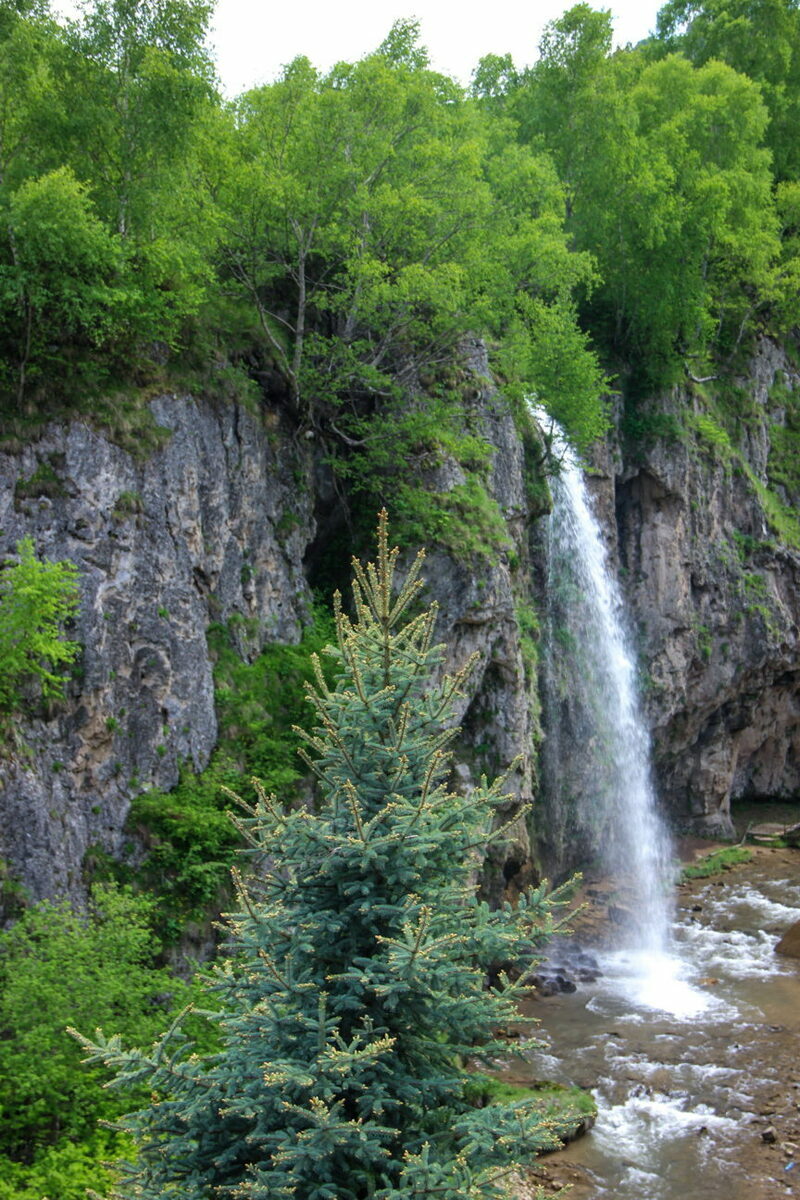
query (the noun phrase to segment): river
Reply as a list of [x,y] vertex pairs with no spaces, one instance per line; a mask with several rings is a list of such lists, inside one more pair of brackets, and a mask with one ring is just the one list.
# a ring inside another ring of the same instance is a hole
[[[591,1133],[542,1163],[543,1183],[574,1182],[570,1200],[765,1200],[800,1195],[800,961],[773,952],[780,934],[800,916],[800,851],[757,848],[754,860],[717,877],[680,886],[673,940],[680,977],[664,986],[663,1007],[656,993],[640,999],[629,955],[608,945],[594,949],[603,974],[594,982],[580,983],[576,992],[533,999],[529,1010],[540,1021],[537,1036],[547,1047],[526,1050],[526,1061],[512,1069],[517,1081],[547,1078],[592,1088],[598,1104],[598,1119]],[[575,953],[555,948],[554,961]]]

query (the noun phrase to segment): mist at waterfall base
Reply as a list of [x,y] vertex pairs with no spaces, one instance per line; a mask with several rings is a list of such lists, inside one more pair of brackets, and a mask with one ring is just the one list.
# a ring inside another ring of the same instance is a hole
[[547,522],[543,781],[546,798],[546,852],[554,863],[585,859],[616,880],[620,895],[620,945],[603,956],[606,989],[642,1007],[687,1017],[702,1012],[712,1000],[688,981],[691,969],[678,952],[671,933],[675,868],[671,839],[658,813],[650,772],[650,746],[638,694],[635,660],[625,622],[621,593],[608,559],[599,523],[593,511],[580,463],[553,419],[537,409],[534,415],[560,468],[551,481],[554,508]]

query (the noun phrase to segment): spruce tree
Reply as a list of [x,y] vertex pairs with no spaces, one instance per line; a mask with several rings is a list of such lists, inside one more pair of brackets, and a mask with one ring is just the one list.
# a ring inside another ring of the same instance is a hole
[[512,1163],[557,1143],[551,1126],[529,1101],[477,1108],[466,1064],[509,1051],[496,1040],[496,1029],[514,1019],[521,986],[502,977],[499,989],[486,986],[489,965],[529,961],[551,930],[558,899],[541,888],[495,912],[476,897],[474,879],[502,796],[501,781],[460,796],[446,789],[452,703],[470,668],[434,683],[443,648],[432,646],[435,609],[416,614],[422,554],[393,599],[397,551],[387,549],[386,515],[380,514],[377,564],[354,564],[354,619],[348,618],[336,596],[338,682],[329,687],[317,662],[315,687],[308,687],[317,722],[312,733],[298,732],[322,797],[319,807],[286,810],[254,781],[258,799],[239,819],[252,861],[235,874],[239,911],[228,917],[228,958],[216,965],[207,982],[217,998],[221,1050],[199,1059],[177,1025],[150,1052],[122,1050],[118,1037],[82,1039],[90,1058],[116,1068],[118,1081],[148,1084],[153,1102],[124,1122],[138,1144],[136,1163],[126,1165],[117,1196],[132,1200],[278,1200],[347,1200],[434,1197],[440,1200],[501,1196]]

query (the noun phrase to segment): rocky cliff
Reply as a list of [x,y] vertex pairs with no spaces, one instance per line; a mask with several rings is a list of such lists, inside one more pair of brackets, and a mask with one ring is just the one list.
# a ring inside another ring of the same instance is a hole
[[[156,421],[168,432],[159,448],[137,460],[85,422],[50,426],[20,453],[0,455],[0,550],[8,557],[21,536],[32,535],[39,554],[78,563],[82,604],[74,633],[83,650],[63,703],[23,720],[0,762],[0,858],[5,871],[34,897],[81,893],[85,854],[93,845],[118,854],[130,800],[139,789],[173,787],[183,764],[196,771],[205,765],[216,741],[212,666],[205,630],[215,620],[228,623],[246,657],[268,641],[296,642],[307,612],[310,568],[330,534],[337,497],[309,439],[299,438],[268,405],[253,413],[240,405],[166,394],[151,402]],[[650,406],[658,429],[672,431],[648,442],[617,439],[599,458],[592,485],[619,563],[640,649],[659,793],[678,823],[727,833],[731,797],[793,796],[800,787],[800,555],[773,532],[766,509],[771,443],[785,422],[785,390],[800,387],[800,376],[782,351],[764,341],[739,384],[745,418],[733,440],[709,416],[708,398],[681,388]],[[516,803],[533,799],[536,790],[537,702],[532,625],[521,629],[530,601],[542,502],[529,498],[535,443],[526,444],[489,381],[485,352],[477,342],[466,351],[474,385],[465,392],[471,424],[493,446],[488,485],[506,520],[507,543],[492,560],[468,561],[431,547],[425,571],[429,596],[440,604],[438,634],[448,647],[448,669],[477,654],[476,665],[457,714],[463,726],[454,769],[458,787],[519,760],[510,784]],[[489,895],[532,877],[537,855],[519,818],[484,874]],[[431,473],[430,487],[442,491],[464,480],[458,464],[445,460]]]
[[184,763],[196,770],[205,766],[216,739],[213,682],[205,631],[212,621],[227,621],[240,629],[243,643],[264,638],[297,641],[308,597],[301,559],[313,531],[311,496],[297,481],[306,464],[275,420],[256,418],[237,405],[217,405],[174,394],[152,401],[153,416],[170,434],[162,448],[139,462],[83,422],[52,426],[19,454],[0,456],[0,525],[6,554],[27,534],[42,556],[75,561],[80,571],[81,607],[73,635],[83,649],[64,703],[18,726],[16,742],[0,760],[0,854],[8,872],[36,898],[80,890],[83,856],[92,844],[117,853],[131,794],[146,787],[172,788]]
[[[130,798],[140,789],[174,787],[183,764],[196,771],[206,765],[216,737],[212,667],[205,631],[216,620],[237,631],[243,656],[270,641],[297,642],[310,597],[306,567],[329,529],[334,495],[309,439],[297,439],[268,406],[255,415],[239,405],[167,394],[152,402],[153,416],[169,434],[161,447],[138,461],[85,422],[50,426],[20,453],[0,455],[0,549],[8,556],[21,536],[31,535],[40,556],[75,561],[81,574],[81,608],[72,636],[82,644],[81,657],[63,703],[20,722],[14,743],[0,760],[0,854],[6,874],[36,898],[82,891],[85,852],[95,845],[114,855],[120,851]],[[531,798],[534,737],[530,681],[521,652],[514,596],[524,578],[529,505],[525,497],[523,448],[506,407],[497,404],[482,346],[474,344],[467,353],[476,384],[468,393],[473,417],[492,446],[491,486],[508,521],[508,545],[492,563],[466,564],[433,547],[426,570],[430,596],[439,602],[439,637],[448,644],[448,670],[477,654],[476,665],[458,714],[465,724],[455,772],[460,786],[469,787],[475,769],[498,768],[523,755],[511,787],[524,800]],[[530,861],[525,822],[518,821],[492,875],[492,892]],[[443,490],[460,480],[458,465],[443,463],[431,485]]]
[[652,731],[658,793],[678,823],[707,832],[730,834],[730,803],[737,798],[792,797],[800,791],[800,665],[798,635],[800,620],[800,555],[785,539],[796,535],[790,508],[798,498],[775,480],[775,449],[786,427],[786,395],[800,388],[800,374],[783,349],[764,339],[736,383],[732,401],[740,415],[730,433],[714,417],[713,391],[680,387],[649,407],[653,427],[667,432],[647,443],[629,441],[608,456],[599,489],[616,538],[623,583],[638,633],[645,701]]

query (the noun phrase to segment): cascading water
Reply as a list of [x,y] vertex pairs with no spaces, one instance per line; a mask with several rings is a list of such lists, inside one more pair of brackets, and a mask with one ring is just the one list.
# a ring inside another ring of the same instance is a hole
[[552,482],[554,506],[548,525],[546,728],[544,770],[550,810],[549,823],[554,834],[553,856],[562,855],[567,842],[601,863],[620,883],[625,899],[618,909],[624,924],[629,980],[640,1002],[647,1003],[649,993],[659,1008],[664,1004],[667,983],[674,1003],[687,1004],[686,988],[679,983],[680,967],[670,951],[672,853],[670,838],[658,814],[650,774],[649,737],[641,715],[633,653],[626,632],[620,591],[608,562],[598,522],[594,516],[579,462],[556,424],[539,411],[535,418],[546,431],[561,468]]
[[[753,1196],[800,1195],[799,1118],[795,1125],[796,1097],[783,1108],[776,1095],[782,1079],[798,1081],[796,1043],[800,1005],[800,963],[773,953],[779,934],[800,917],[800,888],[792,855],[774,868],[755,860],[738,879],[707,881],[673,912],[670,840],[656,810],[649,763],[649,740],[639,709],[634,658],[626,633],[621,595],[608,561],[577,460],[548,416],[534,412],[562,465],[553,485],[554,508],[548,530],[544,775],[547,814],[540,833],[552,868],[599,859],[604,873],[614,876],[613,916],[619,919],[623,945],[594,947],[601,972],[579,977],[581,986],[540,993],[528,1003],[546,1047],[532,1043],[517,1079],[524,1083],[545,1077],[573,1085],[591,1079],[599,1113],[592,1132],[556,1156],[578,1172],[576,1195],[602,1200],[680,1200],[701,1194],[709,1200],[746,1200]],[[752,1152],[757,1124],[779,1118],[787,1131],[783,1154],[759,1163]],[[586,956],[557,946],[551,964],[579,965]]]

